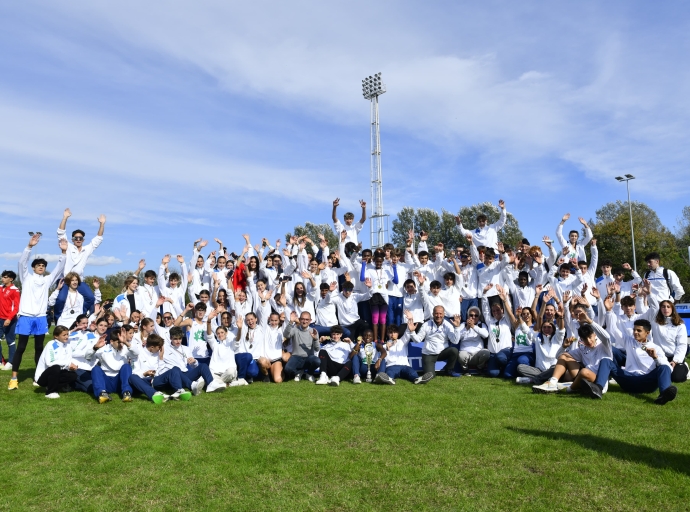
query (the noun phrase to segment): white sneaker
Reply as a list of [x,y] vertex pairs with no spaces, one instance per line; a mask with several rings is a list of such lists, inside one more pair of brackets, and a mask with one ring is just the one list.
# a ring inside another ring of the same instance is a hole
[[611,385],[618,385],[618,383],[614,380],[616,379],[610,378],[608,382],[610,386]]
[[182,389],[180,389],[173,393],[169,398],[173,400],[179,400],[180,395],[185,391]]
[[36,387],[40,387],[40,386],[34,379],[33,384],[33,386]]
[[60,395],[56,392],[52,392],[54,393],[46,394],[45,396],[46,398],[51,399],[56,399],[60,398]]
[[222,382],[218,382],[215,380],[209,384],[206,389],[206,393],[210,393],[220,389],[225,389],[226,385]]
[[319,379],[314,383],[317,385],[325,385],[329,383],[329,381],[328,377],[325,372],[320,374]]
[[333,376],[328,383],[331,386],[339,386],[340,380],[340,378],[336,376]]
[[308,373],[306,377],[308,381],[314,383],[316,380],[314,376]]
[[534,385],[532,388],[534,393],[542,394],[557,393],[559,390],[558,383],[552,383],[551,381],[547,381],[547,382],[541,385]]
[[355,374],[353,378],[353,384],[361,384],[361,378],[359,374]]
[[6,362],[6,364],[1,366],[0,365],[0,370],[4,370],[8,371],[12,370],[12,365],[10,362]]
[[300,382],[300,381],[302,377],[303,372],[299,371],[300,372],[297,372],[294,378],[295,383],[296,382]]
[[236,387],[244,385],[240,382],[240,379],[236,379],[229,383],[228,387]]
[[521,384],[523,385],[530,384],[532,383],[532,379],[528,377],[517,377],[515,382],[517,383],[515,384]]
[[203,377],[199,377],[196,382],[197,384],[199,394],[204,388],[206,384],[206,383]]
[[390,377],[389,375],[384,372],[378,372],[374,380],[374,383],[381,384],[395,385],[395,380]]

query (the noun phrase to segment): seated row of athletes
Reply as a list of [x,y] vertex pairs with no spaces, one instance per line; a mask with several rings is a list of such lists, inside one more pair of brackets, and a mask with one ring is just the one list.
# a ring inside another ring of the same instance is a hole
[[[561,233],[570,214],[566,214],[556,230],[562,251],[557,253],[548,237],[543,238],[548,254],[524,240],[515,251],[497,241],[506,219],[505,204],[500,200],[501,218],[491,226],[484,215],[477,217],[478,228],[469,232],[456,220],[469,245],[446,254],[441,243],[430,252],[423,232],[418,241],[411,231],[404,252],[388,246],[373,251],[362,248],[356,237],[366,217],[366,204],[362,201],[362,219],[356,224],[352,213],[345,214],[343,225],[336,216],[338,200],[333,203],[334,230],[341,236],[338,250],[331,253],[323,236],[316,247],[307,237],[292,237],[281,252],[279,240],[273,248],[265,238],[253,248],[247,234],[242,255],[228,254],[219,239],[219,249],[204,258],[201,253],[207,242],[197,239],[190,269],[178,254],[182,275],[168,272],[169,255],[164,257],[158,271],[146,270],[141,287],[136,275],[128,279],[109,312],[62,318],[57,323],[73,328],[53,336],[71,348],[70,365],[78,367],[68,379],[103,402],[110,400],[109,392],[119,392],[126,401],[136,389],[158,404],[170,398],[187,399],[205,387],[208,392],[257,381],[305,380],[335,386],[347,378],[357,385],[370,372],[375,383],[394,384],[399,377],[419,385],[434,379],[437,360],[446,363],[442,373],[455,378],[474,370],[491,377],[501,377],[532,385],[535,392],[579,391],[600,399],[612,378],[626,392],[660,392],[656,402],[662,404],[674,399],[678,390],[672,383],[687,380],[687,330],[675,309],[673,297],[684,293],[675,272],[661,267],[658,253],[649,254],[644,279],[626,264],[615,269],[610,261],[601,261],[602,276],[595,281],[599,253],[588,224],[580,217],[586,236],[580,241],[578,231],[571,231],[567,241]],[[421,376],[409,365],[408,343],[423,342]],[[76,275],[65,278],[73,294],[81,283]],[[39,382],[45,363],[38,365],[35,381]],[[631,272],[633,281],[622,281],[625,269]],[[587,262],[584,246],[590,244],[591,263]],[[57,357],[48,346],[44,360]],[[65,383],[55,378],[51,393]],[[172,396],[157,390],[173,388]],[[68,375],[70,367],[60,369],[60,375]],[[376,349],[365,353],[367,343]],[[137,275],[146,267],[142,260]],[[185,304],[187,290],[192,302]],[[313,256],[305,250],[311,243]]]

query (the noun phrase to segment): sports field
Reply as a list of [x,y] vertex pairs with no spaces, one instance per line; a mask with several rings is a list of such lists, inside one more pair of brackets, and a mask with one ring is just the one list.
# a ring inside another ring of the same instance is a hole
[[33,354],[27,349],[18,392],[0,391],[2,453],[0,510],[245,510],[254,512],[264,510],[690,510],[690,385],[681,384],[677,400],[661,408],[652,403],[656,395],[626,396],[614,385],[601,402],[573,395],[534,395],[529,388],[481,377],[438,378],[421,387],[400,381],[396,386],[353,385],[347,382],[336,388],[308,383],[254,384],[157,406],[140,398],[125,404],[118,399],[102,405],[83,393],[66,393],[58,400],[46,400],[41,389],[32,387]]

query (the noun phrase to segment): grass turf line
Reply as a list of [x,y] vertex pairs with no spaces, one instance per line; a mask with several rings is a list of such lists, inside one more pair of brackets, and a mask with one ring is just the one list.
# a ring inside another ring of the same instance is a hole
[[0,390],[2,454],[0,509],[25,510],[375,510],[625,510],[687,510],[690,498],[690,443],[687,426],[690,385],[680,384],[678,399],[662,408],[651,403],[656,395],[626,395],[613,385],[601,401],[567,395],[549,396],[533,395],[528,387],[486,378],[436,378],[424,387],[401,381],[395,386],[353,385],[347,381],[337,388],[307,383],[257,384],[194,397],[190,402],[155,405],[140,398],[128,404],[117,399],[101,406],[90,396],[77,392],[62,394],[59,400],[45,400],[43,389],[32,387],[33,357],[30,346],[25,353],[19,391]]

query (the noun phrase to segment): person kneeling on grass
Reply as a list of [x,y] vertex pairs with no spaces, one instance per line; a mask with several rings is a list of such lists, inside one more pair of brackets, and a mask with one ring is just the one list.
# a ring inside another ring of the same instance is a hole
[[76,373],[77,365],[72,362],[72,350],[69,340],[69,329],[63,326],[57,326],[53,333],[54,341],[45,347],[39,359],[35,373],[34,380],[41,386],[46,387],[45,398],[55,399],[60,397],[57,391],[64,390],[71,390],[70,386],[75,381],[77,377]]
[[190,348],[181,344],[185,335],[182,327],[172,327],[169,332],[170,339],[170,343],[164,346],[164,358],[161,366],[159,363],[159,374],[163,374],[175,367],[180,370],[183,387],[191,390],[192,394],[196,396],[203,390],[206,382],[210,383],[213,381],[213,377],[207,365],[199,362],[193,357]]
[[[383,347],[382,356],[383,361],[382,367],[376,375],[373,383],[394,385],[397,378],[403,378],[415,384],[425,383],[415,370],[410,366],[408,358],[408,347],[410,339],[410,333],[414,332],[415,325],[410,316],[407,326],[391,326],[388,332],[390,339]],[[405,330],[404,334],[400,337],[400,330]]]
[[342,326],[336,325],[331,327],[331,331],[330,338],[325,336],[320,338],[321,343],[325,343],[319,352],[320,364],[320,374],[319,378],[316,382],[317,385],[323,385],[328,384],[332,386],[339,386],[340,381],[348,377],[352,374],[352,360],[360,349],[362,342],[360,339],[354,346],[349,338],[342,339],[343,331]]
[[[671,384],[672,369],[663,349],[648,339],[652,327],[650,322],[645,319],[636,319],[633,325],[633,335],[624,334],[626,365],[624,370],[619,367],[612,361],[605,359],[600,362],[595,383],[588,384],[590,397],[598,399],[602,398],[603,389],[611,375],[624,391],[630,393],[650,393],[659,388],[660,394],[654,402],[659,405],[663,405],[675,399],[677,394],[677,388]],[[615,322],[615,317],[612,312],[613,302],[610,296],[603,302],[606,309],[606,322]]]
[[131,351],[131,337],[124,326],[115,328],[111,332],[110,344],[106,344],[106,338],[101,336],[96,344],[86,348],[85,359],[94,363],[91,374],[94,395],[101,404],[112,400],[109,393],[119,393],[123,402],[132,402],[132,389],[129,383],[129,378],[132,373],[132,368],[128,361],[135,356]]
[[191,399],[191,393],[182,389],[181,373],[177,367],[171,369],[162,374],[158,374],[158,368],[164,357],[164,339],[156,334],[151,334],[147,337],[145,348],[136,342],[130,345],[134,368],[128,382],[134,389],[146,395],[149,400],[156,404],[160,404],[167,401],[171,397],[158,389],[169,387],[175,390],[176,399],[187,400]]
[[[592,321],[584,310],[579,309],[579,327],[577,331],[580,339],[581,346],[559,356],[553,375],[545,384],[533,386],[533,393],[554,393],[569,386],[557,383],[567,370],[573,378],[569,391],[581,390],[590,395],[591,386],[596,380],[600,365],[605,360],[613,361],[613,354],[609,335],[602,327]],[[603,394],[609,386],[607,380],[601,390]]]
[[209,368],[213,377],[213,382],[209,383],[207,388],[207,392],[211,392],[231,386],[241,385],[237,379],[238,371],[233,348],[235,343],[233,339],[228,336],[228,328],[221,326],[217,327],[214,336],[213,329],[213,320],[222,309],[220,308],[210,312],[207,322],[206,340],[212,351]]

